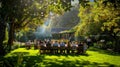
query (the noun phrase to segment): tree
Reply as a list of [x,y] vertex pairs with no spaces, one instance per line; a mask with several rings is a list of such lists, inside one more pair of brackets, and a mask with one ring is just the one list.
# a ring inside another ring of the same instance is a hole
[[113,40],[112,41],[114,45],[114,50],[120,52],[120,46],[118,42],[119,42],[119,40],[118,36],[120,32],[120,25],[119,27],[120,23],[119,24],[120,20],[120,6],[119,2],[118,4],[119,0],[114,1],[114,2],[111,0],[110,1],[106,0],[102,1],[103,0],[99,0],[93,3],[94,4],[88,3],[90,5],[83,7],[84,6],[80,6],[80,12],[79,14],[81,21],[79,25],[74,28],[77,29],[76,34],[80,34],[79,33],[84,35],[89,34],[87,35],[99,34],[103,34],[103,33],[110,36]]
[[[1,44],[0,49],[4,50],[3,49],[2,42],[3,42],[5,35],[6,22],[7,23],[8,23],[10,27],[9,32],[9,41],[8,39],[9,52],[11,49],[11,45],[13,44],[14,36],[15,31],[24,27],[30,22],[35,19],[36,21],[41,22],[38,20],[42,20],[46,17],[47,17],[50,12],[55,12],[60,14],[69,9],[70,9],[71,5],[70,7],[70,1],[68,0],[0,0],[1,5],[0,10],[1,8],[0,12],[1,16],[0,17],[0,26],[1,24],[0,28],[1,26],[0,31],[2,32],[1,35],[0,40],[1,38],[0,42],[0,46]],[[0,53],[2,54],[3,52],[1,51]]]
[[6,19],[5,12],[4,10],[3,12],[4,8],[2,5],[3,0],[0,0],[0,33],[1,31],[0,36],[0,56],[5,55],[4,45],[3,42],[5,37],[5,33],[6,25],[5,21]]
[[108,35],[110,35],[113,40],[112,42],[113,42],[114,47],[114,51],[120,52],[120,45],[119,44],[120,40],[118,36],[120,32],[120,3],[117,2],[120,2],[120,0],[114,0],[116,1],[109,0],[111,1],[106,0],[102,2],[103,4],[104,7],[105,5],[103,12],[104,10],[104,15],[101,17],[106,17],[106,20],[103,25],[101,29],[104,31],[107,31]]

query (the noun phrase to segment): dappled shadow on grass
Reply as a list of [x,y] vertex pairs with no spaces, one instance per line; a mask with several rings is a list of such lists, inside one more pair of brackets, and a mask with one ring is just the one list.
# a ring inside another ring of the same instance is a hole
[[[108,67],[114,67],[115,65],[105,62],[103,63],[93,62],[87,61],[83,59],[78,58],[77,55],[48,55],[44,54],[44,55],[28,56],[25,56],[19,57],[19,54],[18,56],[14,56],[8,57],[4,59],[4,66],[7,67],[13,67],[17,66],[24,67],[22,66],[27,67],[82,67],[86,66],[89,67],[87,66],[92,67],[97,67],[101,66]],[[77,59],[74,58],[77,57]],[[17,59],[20,58],[20,60]]]
[[44,57],[45,56],[42,55],[38,56],[31,56],[23,57],[23,62],[21,63],[25,64],[26,67],[31,67],[36,66],[36,63],[39,63],[43,61]]
[[83,60],[82,61],[78,60],[72,60],[74,61],[70,60],[65,60],[67,59],[60,60],[54,59],[56,60],[46,59],[45,60],[44,59],[42,63],[37,63],[36,67],[44,67],[42,66],[49,67],[82,67],[86,66],[89,67],[87,66],[92,67],[97,67],[101,66],[106,67],[114,67],[115,65],[108,63],[105,62],[103,63],[92,62]]
[[[76,61],[62,60],[58,60],[54,59],[54,60],[49,59],[45,59],[38,57],[32,56],[30,57],[24,57],[24,59],[21,65],[18,66],[22,66],[21,67],[25,65],[25,67],[44,67],[42,66],[49,67],[82,67],[87,66],[96,67],[101,66],[108,67],[112,67],[116,66],[109,63],[102,63],[92,62],[81,60],[83,61],[76,60]],[[12,58],[11,60],[8,61],[10,61],[9,64],[6,64],[6,67],[10,67],[8,66],[14,67],[15,65],[13,64],[17,64],[14,59],[14,62]]]
[[98,48],[92,47],[91,47],[87,50],[92,51],[94,51],[104,54],[116,56],[120,56],[120,54],[112,51],[104,50]]
[[8,57],[4,59],[4,66],[7,67],[14,67],[18,66],[23,67],[23,66],[27,67],[31,67],[35,65],[35,63],[39,62],[43,62],[41,61],[45,58],[44,57],[43,55],[40,55],[36,56],[20,56],[22,57],[18,56]]
[[[38,53],[33,54],[33,56],[30,55],[30,52],[34,53],[34,50],[31,51],[31,50],[28,52],[15,52],[15,51],[10,53],[11,55],[12,56],[5,57],[4,60],[4,67],[18,67],[16,66],[23,67],[85,67],[83,66],[90,67],[112,67],[116,66],[116,64],[114,65],[107,62],[103,62],[95,61],[93,62],[89,60],[85,59],[86,58],[93,56],[89,53],[83,54],[36,54]],[[90,51],[102,52],[103,51],[104,53],[104,50],[102,50],[94,48],[91,48],[87,51],[91,50]],[[106,52],[105,54],[110,54]]]

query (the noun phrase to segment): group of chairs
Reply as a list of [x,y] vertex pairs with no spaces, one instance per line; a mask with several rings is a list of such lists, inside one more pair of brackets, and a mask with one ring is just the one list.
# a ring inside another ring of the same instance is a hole
[[[71,54],[71,53],[74,53],[74,54],[82,54],[85,53],[86,50],[84,49],[84,43],[79,45],[77,44],[77,42],[73,42],[73,45],[72,42],[71,43],[70,42],[66,43],[64,42],[64,46],[60,46],[60,45],[59,46],[54,46],[55,44],[60,44],[61,43],[55,42],[54,44],[53,42],[46,42],[44,41],[42,42],[42,41],[37,41],[35,43],[33,43],[34,44],[34,49],[39,49],[40,54]],[[29,49],[31,48],[31,44],[30,41],[26,42],[26,48]],[[63,43],[63,42],[62,42]],[[73,46],[74,45],[74,46]]]
[[40,54],[69,54],[73,53],[74,54],[83,54],[84,52],[83,46],[78,47],[77,46],[74,50],[73,47],[68,47],[60,46],[62,47],[52,46],[53,47],[40,46]]

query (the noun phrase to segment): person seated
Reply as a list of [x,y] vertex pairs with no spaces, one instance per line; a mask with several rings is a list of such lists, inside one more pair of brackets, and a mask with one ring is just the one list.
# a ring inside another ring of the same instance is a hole
[[61,42],[60,45],[60,47],[65,47],[65,42]]
[[83,42],[79,42],[78,45],[77,52],[78,54],[82,54],[84,49],[83,48]]
[[41,41],[40,46],[40,51],[41,49],[40,53],[46,53],[46,45],[44,41]]
[[67,54],[69,54],[71,49],[71,44],[70,40],[67,44]]
[[65,53],[65,48],[66,42],[61,42],[60,45],[60,53]]
[[47,43],[47,39],[42,40],[46,43]]
[[53,47],[54,46],[58,47],[58,41],[56,41],[53,43]]
[[47,52],[50,53],[51,53],[51,44],[49,40],[46,44]]
[[42,46],[46,47],[46,43],[43,41],[41,41],[40,44],[40,46]]
[[51,44],[49,40],[46,44],[46,47],[51,47]]
[[86,51],[88,47],[88,46],[84,41],[83,44],[83,53],[86,53]]
[[39,41],[38,40],[34,40],[34,49],[38,49],[39,45]]
[[88,48],[92,45],[92,41],[90,37],[89,36],[86,40],[86,42],[88,46]]
[[54,53],[58,53],[58,45],[59,47],[58,41],[55,41],[53,44],[53,51]]
[[78,44],[77,46],[77,42],[73,41],[72,44],[72,53],[75,53],[75,49],[76,51]]
[[26,41],[26,48],[29,49],[31,48],[31,42],[30,39],[27,43]]

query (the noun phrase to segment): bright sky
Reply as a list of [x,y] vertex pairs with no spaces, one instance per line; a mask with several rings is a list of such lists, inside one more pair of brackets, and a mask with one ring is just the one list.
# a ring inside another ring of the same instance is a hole
[[74,5],[79,3],[79,0],[75,0],[73,1],[71,0],[71,5],[74,6]]
[[[75,0],[70,3],[73,5],[74,5],[80,2],[78,1],[80,0]],[[95,0],[90,0],[90,2],[93,2]]]

